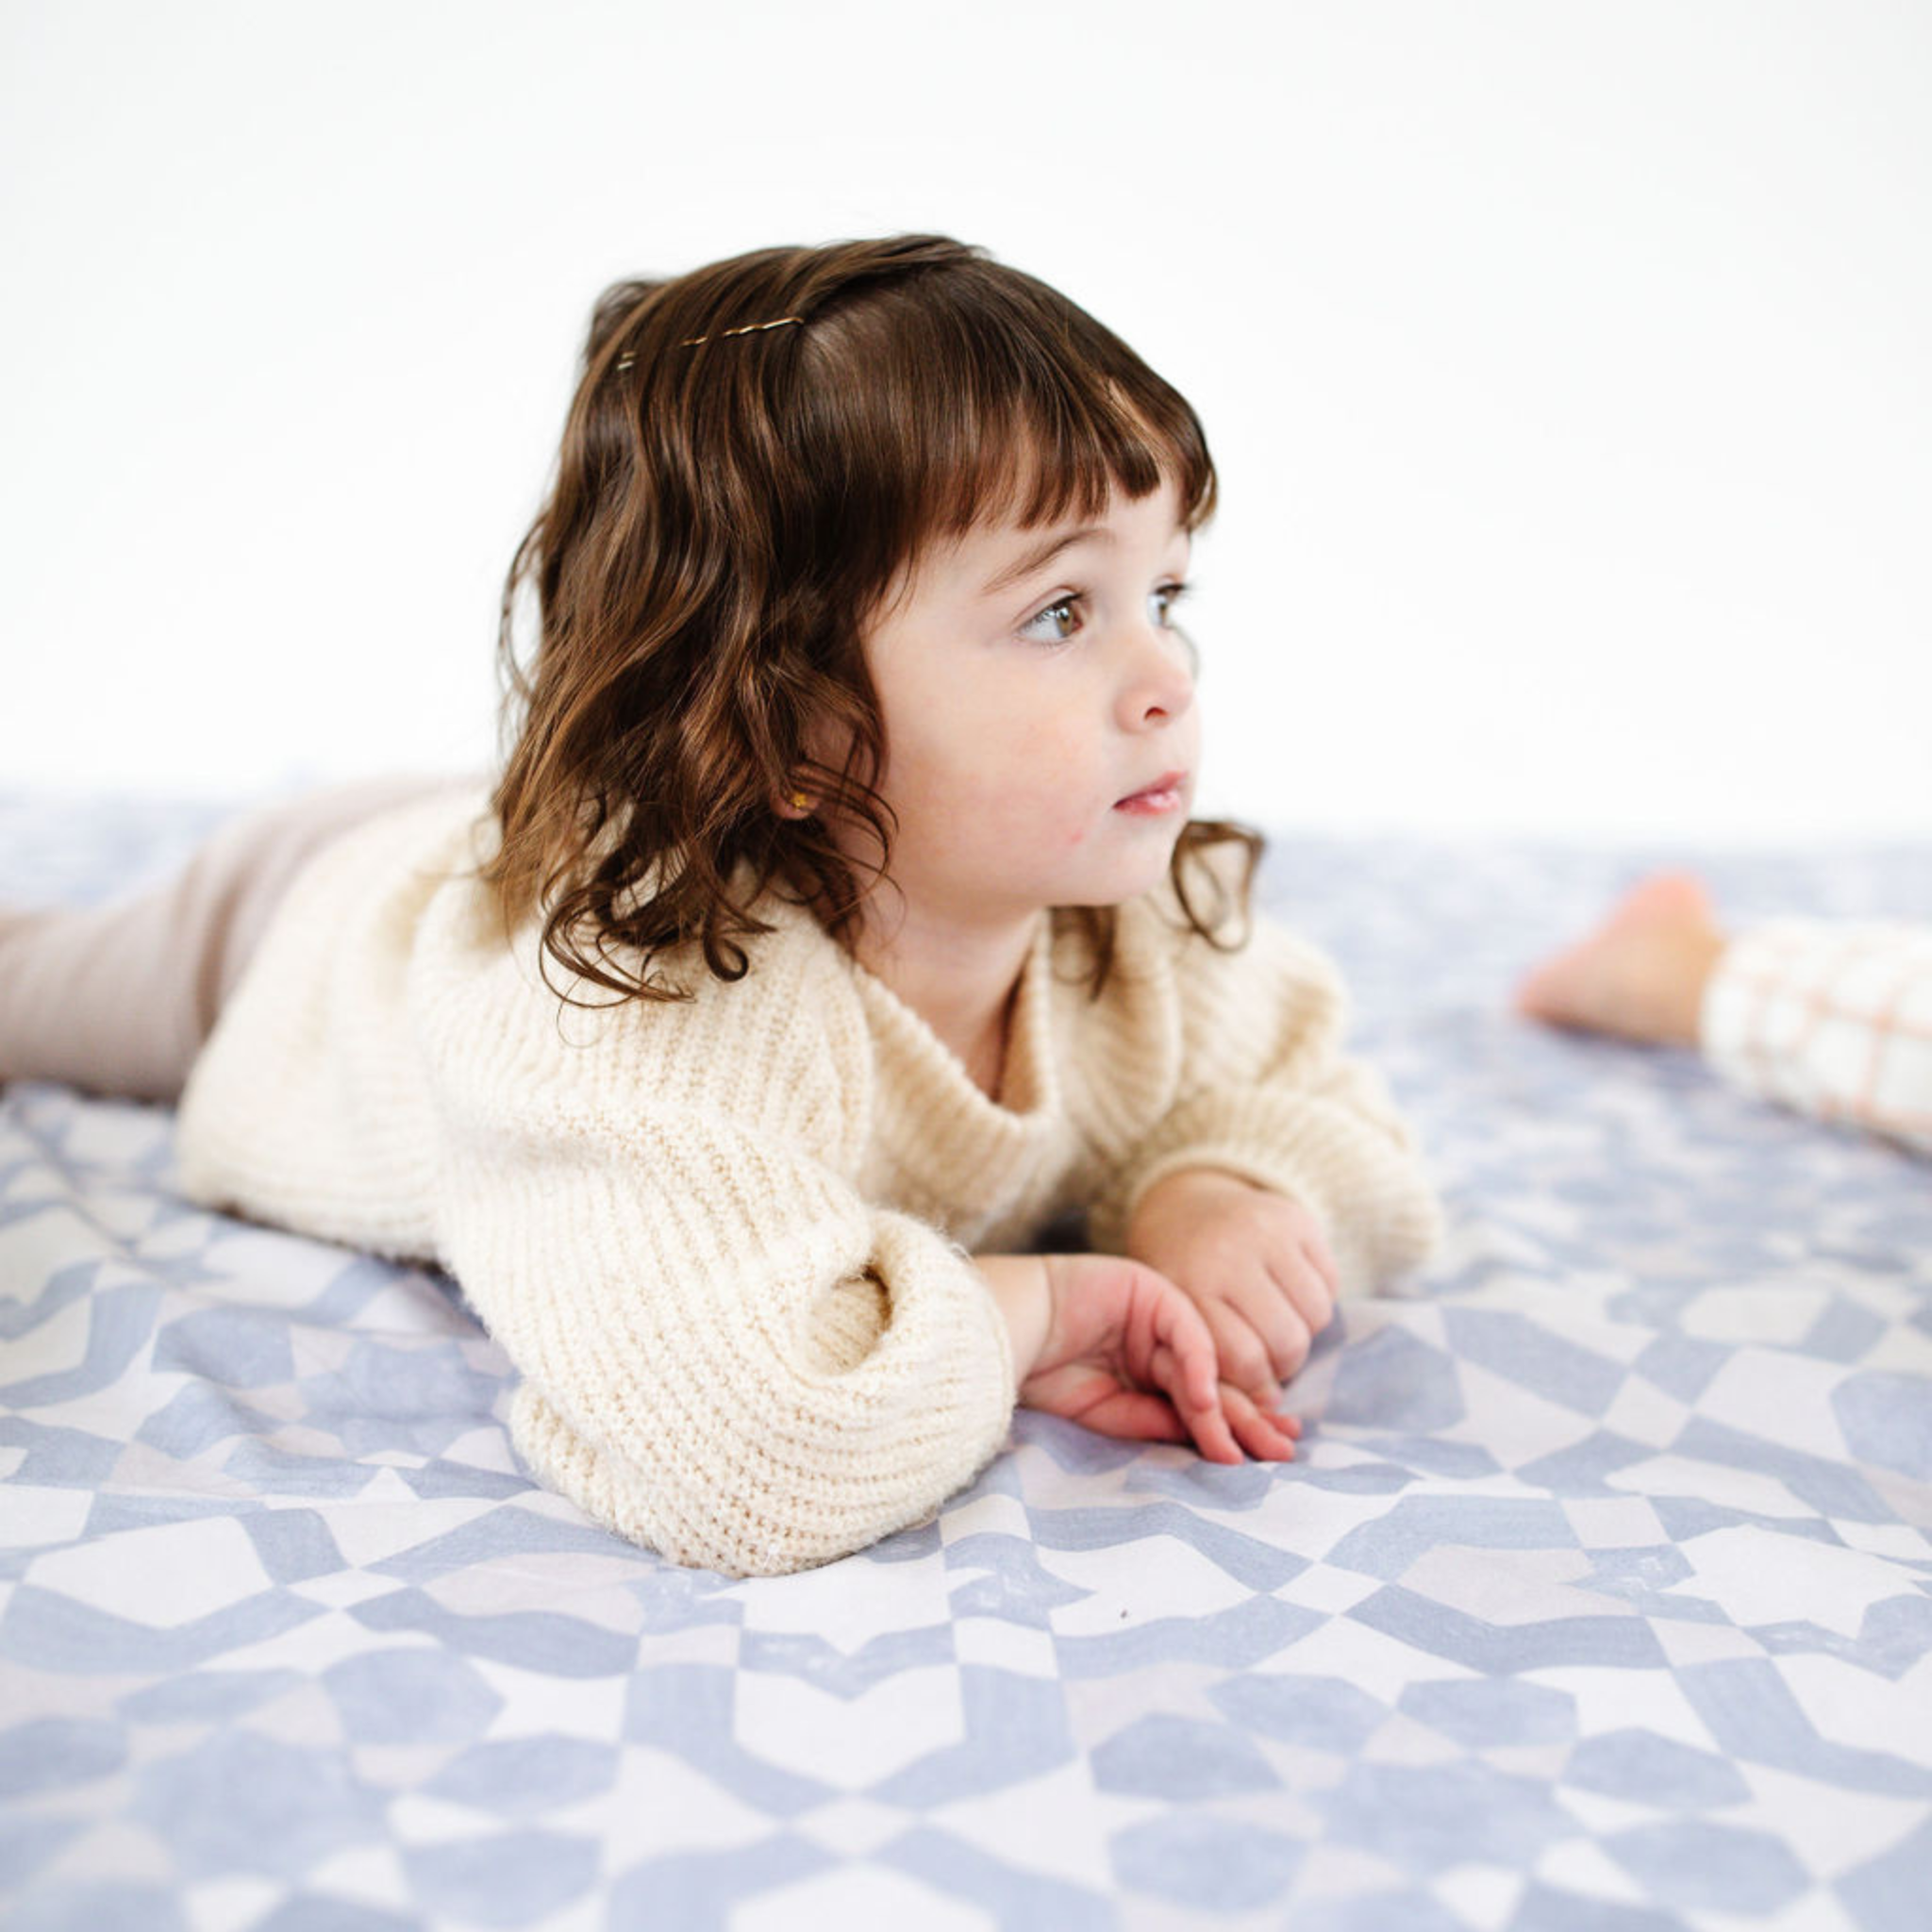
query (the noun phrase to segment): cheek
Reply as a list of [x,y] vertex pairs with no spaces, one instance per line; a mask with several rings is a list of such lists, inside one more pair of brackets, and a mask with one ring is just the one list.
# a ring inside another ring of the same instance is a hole
[[1076,733],[1040,724],[1027,732],[1018,753],[1025,776],[1015,788],[1016,797],[1024,796],[1026,823],[1015,834],[1035,846],[1074,851],[1091,841],[1100,828],[1096,801],[1101,784],[1091,741]]
[[1097,771],[1094,737],[1056,714],[1042,715],[1037,695],[1004,691],[990,679],[979,690],[922,693],[928,701],[905,708],[897,803],[941,832],[964,833],[976,844],[991,842],[1016,854],[1077,851],[1106,829],[1096,804],[1110,774]]
[[1008,707],[961,731],[958,740],[948,741],[943,758],[956,789],[982,810],[1017,825],[1038,823],[1041,814],[1064,807],[1070,792],[1079,789],[1080,748],[1063,733],[1020,715],[1016,707]]
[[974,824],[979,839],[1017,858],[1081,848],[1093,833],[1088,786],[1074,749],[1049,733],[1017,732],[959,775],[959,785],[954,795],[957,807]]

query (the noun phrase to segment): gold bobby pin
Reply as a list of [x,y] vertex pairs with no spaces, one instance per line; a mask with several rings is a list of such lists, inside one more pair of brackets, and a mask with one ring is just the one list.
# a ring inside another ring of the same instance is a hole
[[[804,324],[804,316],[791,315],[761,324],[745,325],[716,332],[718,336],[733,336],[761,331],[789,324]],[[620,372],[634,366],[635,355],[627,354],[618,359],[613,367]],[[679,346],[691,346],[715,339],[711,335],[681,340]]]
[[[745,334],[772,328],[790,323],[802,324],[805,320],[803,316],[791,315],[762,324],[741,326],[717,332],[721,336]],[[713,339],[710,335],[697,338],[686,339],[678,345],[685,346],[692,345]]]

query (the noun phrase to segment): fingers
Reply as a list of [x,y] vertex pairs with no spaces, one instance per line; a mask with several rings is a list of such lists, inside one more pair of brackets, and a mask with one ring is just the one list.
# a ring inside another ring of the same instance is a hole
[[1293,1458],[1301,1428],[1298,1419],[1255,1406],[1242,1389],[1224,1382],[1222,1386],[1223,1408],[1234,1438],[1248,1455],[1258,1460],[1286,1461]]
[[1312,1338],[1327,1326],[1333,1317],[1340,1293],[1340,1274],[1325,1238],[1311,1217],[1302,1217],[1295,1239],[1282,1251],[1270,1257],[1269,1272],[1278,1293],[1293,1307]]
[[[1204,1312],[1170,1282],[1152,1307],[1152,1330],[1146,1360],[1149,1378],[1167,1392],[1176,1415],[1206,1458],[1224,1463],[1241,1463],[1244,1453],[1259,1460],[1291,1460],[1302,1427],[1297,1420],[1281,1412],[1267,1351],[1254,1330],[1221,1305]],[[1248,1356],[1246,1375],[1233,1376],[1221,1356],[1215,1331],[1217,1321]],[[1307,1351],[1307,1335],[1291,1310],[1279,1301],[1273,1311],[1279,1324],[1291,1325],[1300,1343],[1294,1365]],[[1117,1414],[1124,1422],[1130,1410],[1124,1398],[1107,1404],[1109,1424]],[[1134,1433],[1151,1435],[1142,1409],[1133,1407]],[[1250,1376],[1267,1391],[1257,1400],[1249,1386]]]
[[1248,1459],[1280,1461],[1293,1460],[1302,1424],[1291,1415],[1259,1411],[1241,1391],[1224,1384],[1223,1397],[1215,1407],[1184,1423],[1167,1398],[1148,1392],[1121,1391],[1080,1414],[1082,1425],[1109,1436],[1153,1441],[1191,1442],[1206,1460],[1237,1465]]
[[1282,1400],[1280,1384],[1300,1369],[1311,1346],[1311,1330],[1294,1305],[1271,1285],[1255,1311],[1229,1302],[1214,1302],[1205,1312],[1215,1347],[1222,1379],[1243,1389],[1257,1407],[1271,1410]]
[[1341,1296],[1339,1271],[1327,1243],[1319,1232],[1313,1232],[1305,1242],[1303,1251],[1326,1291],[1326,1307],[1318,1320],[1310,1316],[1310,1325],[1317,1332],[1326,1325]]
[[1327,1326],[1335,1312],[1336,1297],[1332,1281],[1333,1264],[1328,1262],[1329,1274],[1324,1274],[1311,1257],[1306,1257],[1300,1267],[1291,1271],[1283,1292],[1306,1327],[1310,1340]]
[[[1205,1386],[1198,1382],[1191,1345],[1180,1352],[1165,1344],[1156,1348],[1149,1365],[1155,1379],[1171,1393],[1173,1407],[1153,1394],[1119,1394],[1082,1417],[1084,1423],[1106,1433],[1135,1436],[1146,1440],[1182,1440],[1191,1435],[1205,1459],[1235,1465],[1246,1459],[1283,1461],[1292,1459],[1303,1426],[1297,1417],[1255,1403],[1244,1390],[1215,1374],[1210,1357]],[[1145,1405],[1158,1405],[1169,1427]]]
[[[1269,1356],[1254,1328],[1231,1315],[1225,1305],[1216,1305],[1212,1314],[1234,1335],[1234,1345],[1246,1357],[1243,1370],[1235,1371],[1222,1355],[1206,1389],[1207,1406],[1181,1413],[1204,1456],[1221,1462],[1241,1461],[1243,1453],[1258,1460],[1291,1460],[1302,1427],[1299,1420],[1280,1410],[1280,1394],[1269,1371]],[[1299,1332],[1300,1353],[1292,1358],[1297,1367],[1308,1345],[1308,1336],[1284,1306],[1274,1311],[1279,1325],[1291,1325]],[[1188,1308],[1204,1334],[1213,1335],[1216,1324],[1208,1314]],[[1258,1396],[1253,1391],[1257,1381],[1265,1392]]]
[[1077,1419],[1082,1426],[1111,1437],[1151,1441],[1188,1442],[1192,1439],[1168,1397],[1152,1391],[1119,1390],[1081,1411]]
[[1189,1307],[1186,1312],[1195,1317],[1190,1333],[1186,1323],[1176,1322],[1163,1330],[1163,1339],[1155,1345],[1149,1363],[1152,1380],[1166,1392],[1183,1419],[1199,1416],[1219,1407],[1216,1365],[1212,1341],[1197,1313]]
[[1205,1459],[1225,1464],[1239,1464],[1244,1461],[1242,1450],[1230,1428],[1226,1415],[1218,1407],[1192,1420],[1191,1427],[1195,1445]]
[[1176,1293],[1162,1310],[1158,1332],[1165,1338],[1153,1349],[1149,1365],[1156,1383],[1167,1391],[1182,1425],[1207,1459],[1226,1463],[1239,1463],[1243,1459],[1224,1410],[1213,1343],[1205,1320],[1185,1297]]

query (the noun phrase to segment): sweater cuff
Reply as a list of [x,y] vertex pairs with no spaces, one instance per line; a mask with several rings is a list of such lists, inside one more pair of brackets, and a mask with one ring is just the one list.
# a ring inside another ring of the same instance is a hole
[[737,1351],[700,1352],[693,1374],[614,1392],[606,1378],[588,1404],[582,1377],[556,1391],[525,1376],[511,1406],[511,1441],[532,1474],[607,1526],[680,1564],[737,1576],[784,1574],[836,1559],[932,1518],[1006,1446],[1015,1397],[1013,1356],[1005,1322],[969,1255],[909,1215],[879,1211],[867,1268],[814,1305],[811,1321],[748,1324]]
[[1124,1253],[1127,1231],[1139,1202],[1160,1179],[1195,1166],[1221,1170],[1299,1203],[1317,1215],[1335,1259],[1342,1294],[1371,1293],[1381,1280],[1425,1260],[1442,1238],[1441,1206],[1412,1156],[1370,1123],[1291,1097],[1261,1091],[1240,1094],[1204,1094],[1175,1109],[1137,1158],[1098,1198],[1090,1213],[1089,1239],[1097,1253]]
[[972,1273],[978,1290],[978,1296],[997,1352],[1000,1378],[1000,1407],[1004,1418],[1000,1426],[1000,1440],[991,1454],[1003,1446],[1012,1412],[1018,1402],[1018,1380],[1010,1333],[1007,1322],[993,1294],[978,1273],[977,1262],[970,1252],[956,1242],[950,1244],[959,1258]]

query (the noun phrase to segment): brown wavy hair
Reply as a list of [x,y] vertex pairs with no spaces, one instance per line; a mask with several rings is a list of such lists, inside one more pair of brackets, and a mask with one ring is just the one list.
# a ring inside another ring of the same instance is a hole
[[[850,953],[865,900],[890,872],[891,812],[874,786],[883,764],[883,725],[860,641],[900,575],[926,548],[990,520],[1034,525],[1101,515],[1114,488],[1138,500],[1173,478],[1191,532],[1213,514],[1216,475],[1193,408],[1117,337],[1045,283],[944,235],[903,234],[818,246],[761,248],[668,280],[620,280],[596,300],[549,496],[518,548],[505,585],[498,642],[504,764],[491,799],[501,844],[480,871],[509,929],[540,908],[543,949],[575,974],[630,1000],[692,997],[651,972],[659,957],[695,941],[710,974],[728,982],[750,970],[742,941],[773,929],[751,909],[769,888],[813,916]],[[1212,942],[1234,904],[1245,919],[1262,836],[1230,821],[1190,821],[1177,839],[1170,874],[1188,924]],[[787,818],[774,807],[803,780],[879,848],[864,883],[820,817]],[[1058,908],[1087,931],[1096,997],[1113,963],[1114,908]],[[533,585],[540,617],[531,664],[519,662],[512,617],[525,586]],[[1200,855],[1230,841],[1247,848],[1238,885]],[[850,746],[838,771],[808,756],[808,736]]]

